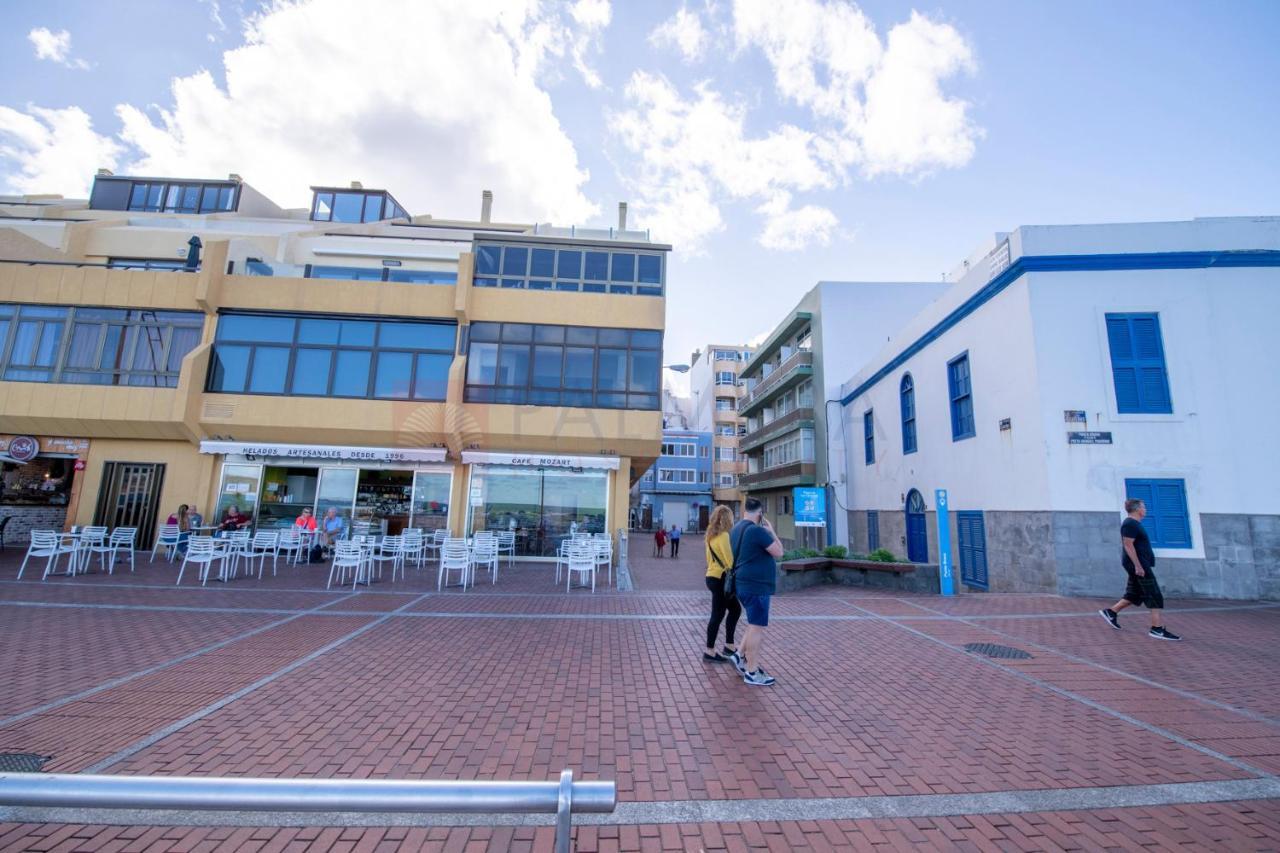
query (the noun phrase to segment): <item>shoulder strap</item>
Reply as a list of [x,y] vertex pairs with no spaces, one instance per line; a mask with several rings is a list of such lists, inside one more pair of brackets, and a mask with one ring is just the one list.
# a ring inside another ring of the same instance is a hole
[[718,555],[712,543],[713,540],[709,540],[706,545],[707,549],[716,563],[722,571],[727,571],[727,568],[724,563]]
[[736,544],[731,543],[731,549],[733,557],[733,569],[736,570],[739,560],[740,545],[747,529],[749,529],[748,526],[743,526],[739,532],[738,535]]

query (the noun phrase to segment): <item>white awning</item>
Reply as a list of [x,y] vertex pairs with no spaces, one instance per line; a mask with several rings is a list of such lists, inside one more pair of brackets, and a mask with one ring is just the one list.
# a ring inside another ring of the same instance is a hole
[[477,464],[515,465],[554,468],[579,468],[617,470],[619,466],[619,458],[615,456],[574,456],[531,453],[520,453],[464,451],[462,457],[464,463]]
[[412,463],[445,461],[447,451],[443,448],[399,448],[317,445],[215,441],[206,440],[200,443],[200,453],[278,458],[381,463]]

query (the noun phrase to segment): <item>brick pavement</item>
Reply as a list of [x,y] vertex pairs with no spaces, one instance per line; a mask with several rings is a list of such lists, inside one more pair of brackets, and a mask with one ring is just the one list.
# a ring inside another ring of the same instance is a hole
[[[680,560],[652,559],[648,540],[635,541],[631,562],[637,592],[562,593],[547,566],[504,567],[497,584],[435,594],[434,572],[410,570],[408,580],[326,593],[322,566],[282,567],[278,576],[200,588],[165,564],[139,564],[139,572],[13,583],[18,561],[0,555],[0,632],[6,688],[0,698],[0,749],[53,755],[50,770],[82,770],[106,762],[104,773],[547,779],[569,766],[582,778],[615,778],[623,803],[702,803],[727,800],[965,794],[1257,779],[1280,772],[1280,608],[1219,602],[1173,601],[1168,622],[1189,636],[1183,644],[1156,643],[1143,635],[1143,614],[1125,614],[1126,631],[1111,631],[1093,612],[1099,602],[1038,595],[967,595],[953,600],[826,586],[778,598],[766,655],[779,687],[759,691],[698,658],[705,611],[700,538],[686,537]],[[578,849],[1088,848],[1153,846],[1280,848],[1280,800],[902,819],[633,824],[577,827]],[[550,846],[550,830],[532,827],[269,828],[0,824],[0,849],[541,849]],[[999,642],[1028,650],[1032,659],[992,661],[959,650],[967,642]]]

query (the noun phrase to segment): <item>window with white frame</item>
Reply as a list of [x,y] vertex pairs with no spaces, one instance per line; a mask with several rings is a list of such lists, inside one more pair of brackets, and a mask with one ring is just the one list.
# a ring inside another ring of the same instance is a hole
[[810,463],[814,461],[814,431],[810,429],[804,429],[767,443],[764,448],[763,466],[765,470],[780,466],[799,462]]
[[734,425],[730,424],[722,424],[717,427],[717,434],[721,436],[729,436],[731,437],[737,435],[737,431]]
[[732,398],[722,397],[716,397],[716,409],[722,411],[735,409],[734,401]]
[[710,476],[710,472],[704,471],[698,471],[698,483],[702,485],[709,484]]
[[663,442],[661,455],[672,457],[696,457],[696,444],[687,442]]
[[658,470],[658,483],[681,484],[691,484],[695,482],[696,478],[696,471],[692,469],[683,469],[663,468]]
[[715,379],[715,384],[721,386],[731,386],[735,384],[735,376],[733,372],[729,371],[717,371]]
[[731,462],[736,460],[736,452],[735,448],[729,447],[716,447],[716,461],[722,461]]
[[717,486],[721,488],[733,488],[735,484],[735,475],[731,473],[722,473],[717,475]]
[[812,380],[806,380],[797,386],[796,392],[797,396],[797,406],[801,408],[811,407],[814,405],[813,396],[813,385]]

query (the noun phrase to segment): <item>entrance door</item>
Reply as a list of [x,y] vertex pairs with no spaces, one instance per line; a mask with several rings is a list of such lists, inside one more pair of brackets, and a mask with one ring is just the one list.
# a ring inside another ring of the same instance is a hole
[[709,522],[710,507],[703,505],[699,507],[698,522],[698,532],[704,531],[707,529]]
[[137,527],[136,545],[142,549],[148,548],[154,540],[156,519],[159,508],[159,501],[166,465],[157,463],[106,462],[94,517],[94,525],[112,527]]
[[928,562],[928,547],[924,500],[917,490],[913,489],[908,493],[906,505],[906,523],[907,557],[910,562],[923,563]]

